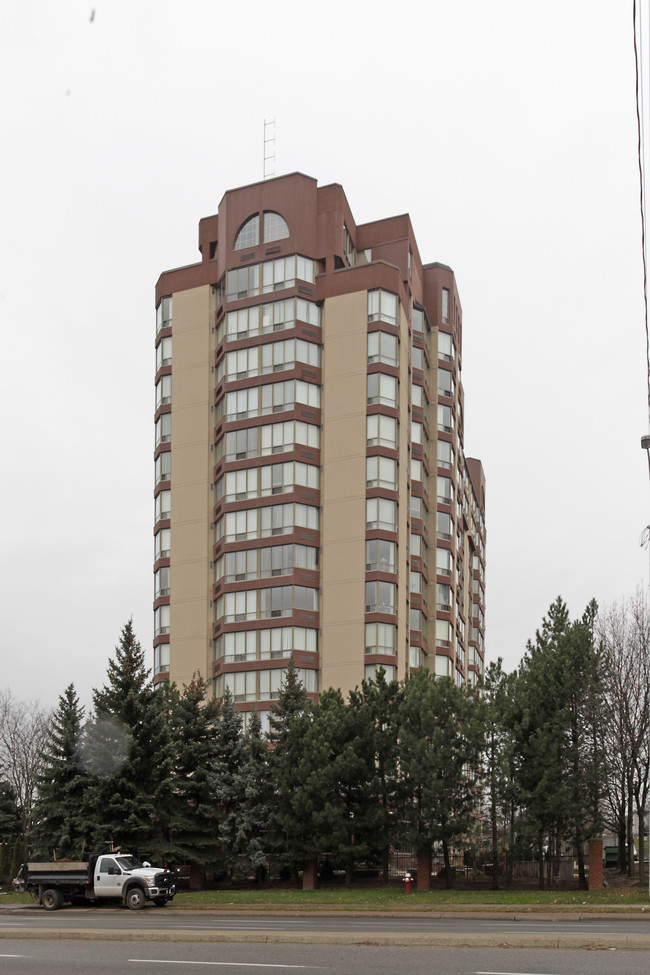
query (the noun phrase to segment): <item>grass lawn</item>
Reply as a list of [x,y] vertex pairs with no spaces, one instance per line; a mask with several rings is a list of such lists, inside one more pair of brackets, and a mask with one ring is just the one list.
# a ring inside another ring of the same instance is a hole
[[[438,890],[407,895],[402,888],[327,888],[306,892],[296,889],[235,890],[214,890],[198,892],[180,892],[170,907],[181,909],[258,910],[343,911],[412,911],[423,912],[428,910],[469,911],[477,908],[490,910],[549,911],[620,911],[626,908],[636,912],[645,906],[650,913],[650,901],[647,888],[633,887],[607,888],[595,891],[544,891]],[[35,903],[30,894],[10,894],[0,896],[0,907],[4,906]]]

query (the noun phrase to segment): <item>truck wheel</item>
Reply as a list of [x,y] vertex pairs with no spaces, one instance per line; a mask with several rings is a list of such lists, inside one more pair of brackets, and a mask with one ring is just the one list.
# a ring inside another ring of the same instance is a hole
[[60,909],[63,904],[63,896],[60,890],[53,888],[49,888],[44,890],[41,897],[41,903],[44,909],[48,911],[52,911]]
[[167,902],[168,899],[167,896],[161,896],[153,898],[153,901],[154,905],[159,906],[164,906]]
[[126,896],[126,904],[129,909],[134,910],[139,910],[145,907],[145,896],[143,890],[139,887],[135,886],[128,890]]

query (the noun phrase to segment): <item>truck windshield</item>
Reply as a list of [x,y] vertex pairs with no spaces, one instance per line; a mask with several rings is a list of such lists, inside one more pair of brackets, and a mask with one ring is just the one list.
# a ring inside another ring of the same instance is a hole
[[120,856],[116,857],[117,862],[123,870],[128,871],[142,868],[143,864],[137,858],[130,856]]

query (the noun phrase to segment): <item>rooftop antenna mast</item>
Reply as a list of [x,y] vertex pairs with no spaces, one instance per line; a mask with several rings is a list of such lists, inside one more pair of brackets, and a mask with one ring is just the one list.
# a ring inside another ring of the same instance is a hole
[[264,180],[275,176],[275,117],[271,120],[264,120],[264,145],[263,176]]

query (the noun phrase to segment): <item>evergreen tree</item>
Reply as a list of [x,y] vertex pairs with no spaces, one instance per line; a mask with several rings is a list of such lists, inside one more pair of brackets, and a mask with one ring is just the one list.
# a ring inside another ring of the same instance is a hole
[[11,874],[13,844],[7,839],[3,839],[0,843],[0,884],[5,885],[10,884],[13,878]]
[[489,827],[492,865],[492,889],[499,889],[499,866],[501,855],[505,852],[506,864],[506,886],[511,883],[511,871],[515,840],[516,815],[519,809],[519,792],[516,774],[515,751],[511,715],[515,674],[505,674],[502,668],[502,661],[500,657],[487,668],[483,687],[485,708],[485,747],[483,759],[483,778],[485,790],[485,812]]
[[339,690],[330,689],[323,692],[313,714],[313,720],[306,730],[303,749],[302,782],[297,791],[296,800],[301,799],[303,808],[311,812],[311,839],[314,844],[313,856],[326,849],[346,863],[346,884],[352,883],[354,864],[359,861],[378,861],[381,847],[377,840],[382,824],[382,812],[378,802],[379,781],[374,763],[374,729],[368,710],[346,705]]
[[168,808],[172,785],[171,773],[173,762],[172,741],[167,696],[154,690],[150,682],[150,672],[145,668],[144,653],[129,620],[123,628],[114,659],[108,663],[106,686],[93,692],[94,713],[85,735],[85,759],[93,779],[88,788],[86,808],[93,820],[89,838],[93,846],[100,847],[110,843],[150,856],[154,848],[158,854],[168,852],[168,846],[162,837],[166,824],[159,821],[159,810]]
[[388,884],[390,850],[394,840],[396,810],[398,805],[399,785],[399,749],[398,734],[399,714],[403,692],[403,686],[396,680],[387,682],[384,669],[380,667],[374,680],[364,680],[360,691],[356,689],[349,695],[350,707],[361,712],[363,722],[368,724],[371,736],[371,746],[374,756],[372,763],[374,800],[377,818],[373,844],[381,859],[383,883]]
[[296,878],[306,859],[314,855],[311,840],[312,827],[310,810],[300,801],[300,788],[304,783],[305,763],[303,752],[303,741],[311,720],[311,702],[299,678],[291,656],[282,684],[277,704],[271,713],[269,738],[273,748],[270,754],[271,777],[276,790],[275,805],[270,818],[273,848],[283,865],[291,868]]
[[58,706],[51,718],[49,736],[45,747],[42,767],[38,783],[38,798],[35,805],[35,844],[38,851],[46,859],[78,858],[82,854],[84,833],[83,806],[88,779],[79,764],[78,755],[83,723],[84,711],[80,704],[73,684],[70,684],[59,698]]
[[246,872],[247,836],[241,819],[245,803],[247,780],[246,760],[241,715],[235,711],[232,693],[227,689],[222,700],[220,718],[215,730],[215,755],[212,765],[211,785],[217,806],[219,825],[218,832],[226,881],[230,883]]
[[13,854],[11,862],[10,876],[11,880],[17,877],[21,866],[23,863],[27,862],[27,853],[25,844],[23,838],[19,834],[16,838],[13,850]]
[[245,794],[241,814],[241,828],[244,838],[246,854],[256,879],[263,879],[267,861],[270,813],[273,806],[274,793],[269,774],[269,753],[268,744],[262,733],[260,717],[257,711],[252,711],[250,715],[245,741],[246,752],[245,759]]
[[0,782],[0,839],[13,839],[20,832],[21,826],[21,820],[15,793],[13,789],[8,783]]
[[513,727],[518,753],[523,800],[529,825],[536,832],[540,871],[540,886],[544,884],[543,863],[545,849],[557,875],[563,839],[571,839],[576,848],[581,885],[586,886],[583,851],[583,843],[600,828],[599,808],[602,777],[602,754],[599,729],[600,693],[598,654],[594,645],[593,624],[596,610],[595,603],[591,603],[581,621],[571,622],[565,603],[559,596],[551,606],[533,643],[529,643],[519,671],[516,687],[518,713]]
[[207,682],[199,675],[195,675],[189,685],[185,685],[180,696],[173,687],[169,692],[175,696],[172,708],[172,729],[175,755],[168,838],[171,855],[179,861],[199,864],[204,869],[217,863],[217,821],[211,783],[211,768],[215,754],[215,728],[219,714],[219,706],[213,699],[207,700]]
[[442,842],[447,884],[452,885],[450,847],[452,843],[459,844],[468,834],[479,796],[476,779],[479,759],[483,746],[483,721],[481,700],[467,688],[460,689],[448,678],[436,678],[422,668],[405,681],[400,724],[401,768],[405,790],[404,818],[408,824],[405,836],[429,860],[434,841]]

